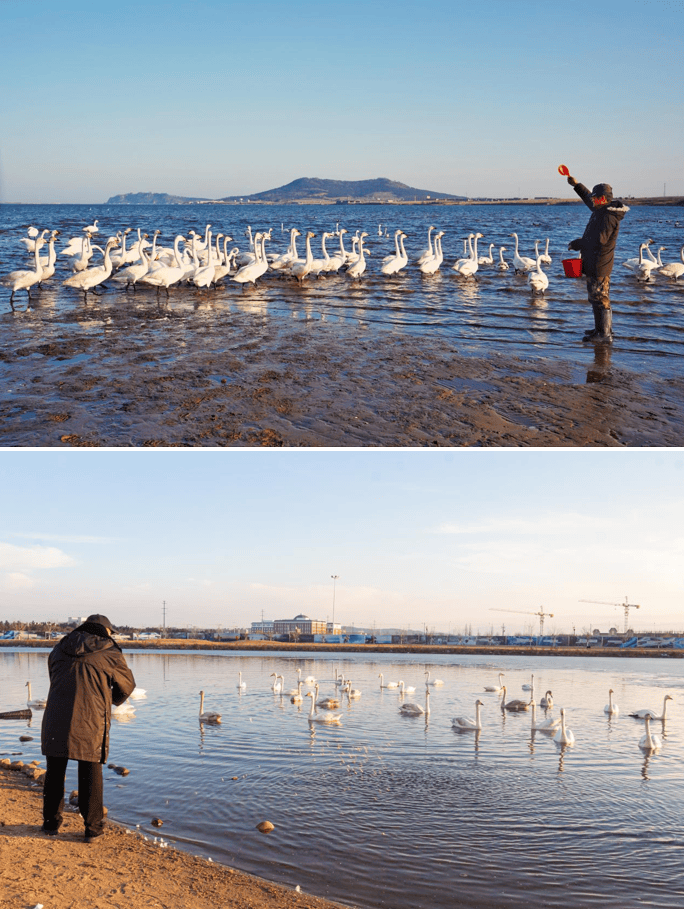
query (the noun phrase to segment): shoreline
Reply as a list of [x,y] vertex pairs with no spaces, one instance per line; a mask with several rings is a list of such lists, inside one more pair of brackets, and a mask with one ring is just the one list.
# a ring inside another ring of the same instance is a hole
[[151,906],[174,906],[186,909],[206,909],[210,907],[228,907],[258,909],[341,909],[342,905],[253,876],[170,845],[162,847],[153,841],[163,839],[163,827],[149,838],[114,821],[108,821],[105,835],[91,846],[83,842],[83,822],[76,810],[65,810],[64,823],[58,836],[47,836],[41,832],[41,787],[22,774],[2,766],[0,770],[0,907],[24,907],[45,905],[52,909],[72,909],[76,906],[96,906],[100,909],[141,909]]
[[[575,647],[550,647],[499,645],[484,646],[413,644],[361,644],[299,643],[259,641],[218,641],[175,639],[161,639],[153,641],[117,641],[125,652],[135,650],[164,652],[169,650],[204,651],[277,651],[323,653],[399,653],[457,655],[549,656],[635,658],[684,658],[684,650],[663,648]],[[19,649],[52,649],[58,639],[51,641],[0,641],[0,647]]]

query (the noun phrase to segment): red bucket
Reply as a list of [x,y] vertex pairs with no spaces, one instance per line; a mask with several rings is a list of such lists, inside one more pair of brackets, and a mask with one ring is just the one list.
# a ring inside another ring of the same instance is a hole
[[582,274],[582,258],[575,258],[571,259],[562,260],[565,275],[568,277],[580,278]]

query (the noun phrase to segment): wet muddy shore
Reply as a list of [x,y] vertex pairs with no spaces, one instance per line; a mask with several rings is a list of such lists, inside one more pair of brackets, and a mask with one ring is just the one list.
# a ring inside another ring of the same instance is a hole
[[484,344],[460,349],[449,339],[348,319],[331,319],[315,311],[271,312],[247,291],[236,306],[194,292],[180,303],[108,293],[66,306],[52,306],[47,295],[27,311],[24,303],[1,316],[0,369],[0,445],[20,447],[261,446],[359,447],[376,446],[673,446],[684,444],[684,380],[621,368],[614,351],[583,345],[556,358],[512,347],[512,352],[488,352]]

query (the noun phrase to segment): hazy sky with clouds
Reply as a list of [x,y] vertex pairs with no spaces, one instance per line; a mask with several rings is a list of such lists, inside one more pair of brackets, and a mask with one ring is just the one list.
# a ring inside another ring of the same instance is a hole
[[673,0],[493,0],[487,5],[459,0],[438,0],[420,5],[400,0],[322,4],[306,0],[253,0],[250,4],[209,0],[141,4],[132,0],[96,4],[82,0],[0,0],[0,22],[3,38],[0,60],[0,201],[98,203],[119,192],[163,192],[212,198],[263,191],[303,177],[357,180],[383,176],[423,189],[470,196],[567,195],[570,190],[555,170],[563,162],[584,182],[610,181],[619,195],[645,195],[684,194],[682,98],[684,94],[684,2]]
[[337,574],[335,618],[344,625],[462,630],[467,623],[483,632],[537,630],[536,617],[490,609],[554,612],[546,630],[622,627],[623,613],[619,606],[586,605],[582,599],[641,603],[632,620],[639,630],[684,629],[684,454],[680,451],[314,451],[5,451],[1,453],[0,586],[3,618],[57,621],[97,610],[119,624],[162,624],[162,601],[167,601],[167,625],[244,626],[261,618],[287,618],[301,612],[322,620],[332,618],[333,574]]

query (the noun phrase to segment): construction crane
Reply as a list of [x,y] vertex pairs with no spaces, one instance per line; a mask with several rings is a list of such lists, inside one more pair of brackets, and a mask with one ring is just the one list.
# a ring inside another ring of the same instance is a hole
[[592,603],[605,605],[609,605],[617,607],[622,607],[624,610],[624,634],[627,635],[629,624],[629,609],[634,608],[639,609],[641,605],[628,603],[628,597],[625,597],[625,603],[612,603],[604,601],[580,600],[580,602]]
[[514,610],[497,608],[490,608],[490,611],[499,611],[504,612],[539,616],[540,632],[540,638],[543,634],[544,618],[547,617],[553,617],[554,613],[544,612],[541,608],[538,612]]

